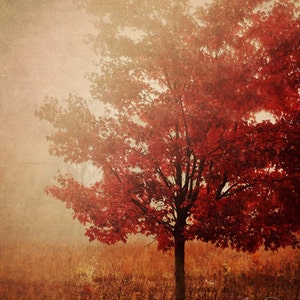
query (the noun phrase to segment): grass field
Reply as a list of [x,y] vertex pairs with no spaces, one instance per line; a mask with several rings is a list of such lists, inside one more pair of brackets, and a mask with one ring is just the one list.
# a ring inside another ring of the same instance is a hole
[[[155,299],[164,300],[173,299],[173,254],[158,252],[155,244],[148,244],[145,240],[139,241],[135,240],[125,245],[106,246],[95,243],[87,244],[53,244],[39,243],[33,244],[25,243],[2,243],[0,247],[0,300],[41,299],[61,300],[66,299],[99,299],[112,300]],[[300,299],[300,253],[289,248],[273,253],[261,251],[253,255],[227,250],[217,249],[210,245],[199,243],[187,243],[186,264],[187,299],[204,300],[262,300],[266,299],[295,300]]]

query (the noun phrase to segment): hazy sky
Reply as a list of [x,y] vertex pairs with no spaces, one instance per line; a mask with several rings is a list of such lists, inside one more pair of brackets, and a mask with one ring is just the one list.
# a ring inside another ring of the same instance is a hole
[[45,186],[52,182],[51,178],[55,175],[61,164],[58,159],[52,158],[48,155],[48,145],[44,138],[51,128],[32,115],[35,107],[42,103],[46,95],[61,98],[66,98],[69,92],[76,91],[81,95],[88,95],[89,83],[84,77],[85,73],[94,70],[92,62],[95,57],[93,53],[83,41],[83,35],[91,32],[92,26],[84,12],[79,10],[71,0],[0,0],[0,61],[1,65],[0,78],[0,114],[1,120],[0,136],[1,140],[0,153],[0,176],[1,181],[0,200],[1,207],[0,216],[0,238],[22,238],[63,239],[82,234],[81,226],[71,219],[70,214],[60,202],[44,195],[43,190]]

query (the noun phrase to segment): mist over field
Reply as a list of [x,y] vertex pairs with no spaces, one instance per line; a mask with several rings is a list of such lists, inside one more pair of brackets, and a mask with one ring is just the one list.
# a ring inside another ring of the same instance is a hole
[[[35,109],[41,105],[47,96],[56,97],[60,100],[67,98],[69,93],[73,92],[88,98],[90,83],[84,76],[89,72],[95,70],[95,54],[84,41],[84,36],[93,32],[94,27],[88,15],[76,5],[76,1],[68,0],[18,0],[14,1],[0,0],[0,61],[1,65],[0,78],[0,173],[1,179],[0,202],[1,206],[0,217],[0,237],[2,241],[28,240],[33,241],[39,240],[46,241],[74,240],[88,243],[88,239],[83,236],[84,230],[83,226],[73,219],[70,211],[66,210],[65,205],[59,201],[45,195],[44,188],[54,182],[53,177],[57,174],[57,170],[66,170],[62,159],[51,156],[48,151],[49,144],[46,140],[46,136],[51,132],[52,128],[45,122],[41,122],[34,114]],[[203,0],[196,0],[192,2],[198,5]]]
[[79,95],[88,95],[89,83],[85,78],[85,73],[93,69],[94,54],[83,41],[83,36],[91,31],[92,26],[84,12],[79,9],[71,0],[58,1],[52,0],[39,1],[33,0],[20,0],[12,1],[0,0],[0,111],[1,119],[0,136],[1,140],[0,151],[0,173],[1,179],[0,202],[1,206],[0,219],[0,237],[2,241],[27,240],[59,241],[66,240],[78,240],[87,242],[87,238],[83,238],[83,227],[73,220],[70,212],[66,210],[64,204],[45,195],[44,188],[53,182],[53,178],[58,170],[64,168],[61,160],[51,157],[48,152],[48,144],[45,137],[52,129],[34,116],[34,109],[44,101],[46,96],[53,96],[62,99],[66,98],[69,92],[77,91]]
[[[293,7],[292,0],[278,1],[268,19],[253,12],[266,7],[264,1],[257,0],[257,5],[248,10],[255,1],[246,1],[249,6],[241,7],[238,1],[215,1],[207,11],[195,7],[207,4],[212,0],[189,0],[191,17],[183,14],[183,0],[133,1],[88,0],[86,8],[89,15],[77,5],[82,0],[0,0],[0,299],[131,299],[184,300],[298,299],[300,292],[300,254],[294,233],[299,232],[297,175],[299,171],[295,137],[296,120],[293,110],[299,97],[295,40],[298,36],[296,21],[290,18]],[[76,166],[50,155],[46,137],[52,132],[53,152],[59,155],[63,153],[72,162],[84,161]],[[53,177],[67,172],[73,173],[74,180],[69,177],[60,177],[62,188],[47,189],[53,197],[45,195],[45,188],[58,182]],[[88,235],[109,245],[91,242],[84,235],[84,226],[78,222],[91,222]],[[70,100],[71,105],[65,110],[52,99]],[[98,56],[88,47],[86,34],[98,33],[95,40],[88,39]],[[62,200],[76,211],[76,221]],[[101,101],[84,104],[81,98]],[[134,43],[143,32],[148,38]],[[99,18],[95,29],[91,17]],[[105,179],[101,185],[93,184],[101,178]],[[276,48],[282,42],[284,52]],[[97,76],[86,77],[96,70]]]
[[[0,175],[1,180],[0,201],[1,205],[0,220],[0,237],[2,241],[19,239],[38,240],[70,240],[74,239],[87,242],[87,238],[83,237],[83,226],[73,220],[70,211],[66,210],[64,204],[45,195],[44,188],[54,182],[53,177],[57,174],[57,170],[65,168],[62,160],[49,155],[48,150],[49,145],[44,137],[52,131],[51,127],[34,116],[35,109],[42,104],[46,96],[52,96],[61,99],[65,99],[71,91],[89,98],[89,81],[85,78],[85,74],[95,69],[93,62],[96,58],[95,54],[84,42],[84,35],[93,32],[94,28],[86,13],[75,5],[75,1],[69,0],[60,1],[56,0],[18,0],[14,1],[0,0],[0,113],[1,119],[0,136],[1,140],[0,149]],[[196,0],[192,3],[198,4],[202,1]]]

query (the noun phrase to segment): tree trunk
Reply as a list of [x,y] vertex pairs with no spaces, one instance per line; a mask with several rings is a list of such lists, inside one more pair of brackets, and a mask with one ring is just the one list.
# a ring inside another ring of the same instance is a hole
[[178,300],[185,300],[185,268],[184,270],[185,262],[185,240],[183,239],[175,239],[175,299]]

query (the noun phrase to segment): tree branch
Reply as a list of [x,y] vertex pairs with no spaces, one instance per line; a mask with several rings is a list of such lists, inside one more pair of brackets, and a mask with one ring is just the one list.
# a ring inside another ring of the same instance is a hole
[[215,200],[219,200],[219,199],[222,194],[221,194],[223,189],[226,184],[228,179],[227,176],[226,172],[224,172],[222,181],[219,186],[216,192],[215,196]]
[[156,162],[156,166],[155,168],[158,173],[164,181],[167,187],[171,188],[173,184],[171,182],[163,173],[161,169],[157,163]]
[[239,192],[246,190],[247,188],[255,186],[258,183],[256,182],[255,182],[250,184],[250,183],[243,186],[241,186],[235,190],[231,192],[229,191],[235,186],[237,186],[237,183],[233,185],[223,193],[216,199],[218,201],[225,197],[227,197],[238,193]]
[[172,233],[173,233],[173,229],[174,227],[172,225],[165,221],[157,219],[155,216],[150,216],[149,214],[149,210],[144,204],[133,198],[131,198],[131,202],[140,208],[143,214],[145,214],[155,219],[155,221],[159,224],[164,225],[167,229],[169,231]]
[[131,198],[131,201],[141,209],[144,214],[148,212],[148,208],[143,204],[137,200],[133,198]]
[[201,182],[202,174],[204,170],[205,164],[205,160],[203,157],[200,162],[198,172],[194,189],[191,189],[189,194],[189,198],[191,201],[191,203],[195,202],[198,196],[200,183]]

